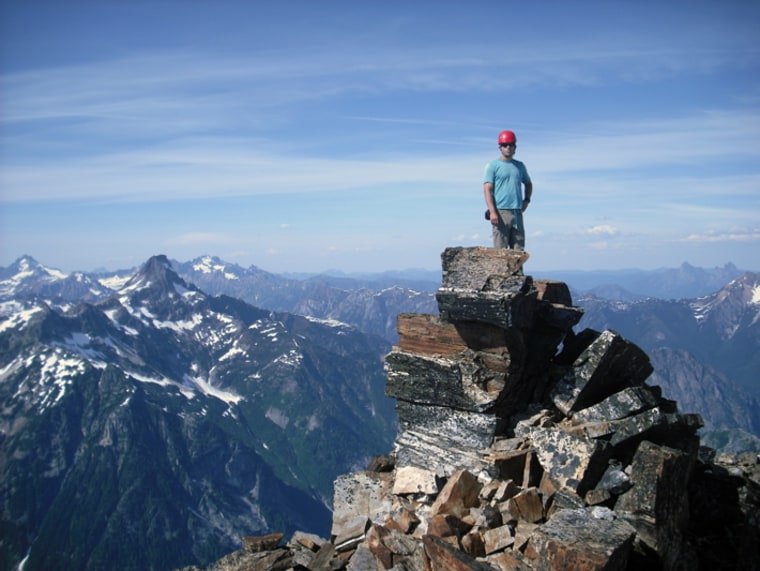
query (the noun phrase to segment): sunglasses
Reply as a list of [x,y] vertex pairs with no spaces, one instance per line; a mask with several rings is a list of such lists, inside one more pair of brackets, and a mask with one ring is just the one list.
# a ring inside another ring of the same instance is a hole
[[509,142],[511,143],[500,143],[499,146],[502,147],[506,147],[510,146],[515,147],[517,143],[513,142]]

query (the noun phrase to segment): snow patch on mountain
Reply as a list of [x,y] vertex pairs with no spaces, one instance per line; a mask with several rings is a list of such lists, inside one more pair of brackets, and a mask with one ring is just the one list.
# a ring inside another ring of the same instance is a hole
[[197,271],[205,274],[220,273],[227,279],[232,280],[237,280],[240,278],[233,273],[225,271],[226,269],[225,265],[219,263],[209,256],[201,258],[197,263],[192,265],[193,271]]
[[273,364],[280,364],[292,367],[298,367],[302,364],[303,356],[298,350],[293,349],[286,353],[277,357],[273,362]]
[[[334,328],[350,328],[350,326],[344,322],[338,320],[332,319],[324,319],[308,316],[304,316],[308,321],[328,326]],[[338,332],[338,334],[342,334],[342,332]]]
[[207,396],[214,397],[227,403],[228,404],[236,404],[243,398],[231,391],[226,391],[213,386],[205,379],[201,377],[192,377],[189,375],[185,375],[185,381],[191,383]]
[[108,358],[101,352],[91,346],[91,337],[87,334],[79,332],[70,334],[68,337],[64,338],[62,343],[53,342],[51,346],[64,349],[81,356],[86,359],[90,364],[99,369],[104,369],[107,365]]
[[162,375],[158,377],[148,376],[135,371],[124,371],[127,375],[137,381],[144,383],[156,384],[163,387],[174,387],[178,389],[183,396],[190,400],[196,397],[195,387],[184,385],[168,378]]
[[0,322],[0,333],[10,329],[16,328],[21,329],[33,319],[35,315],[44,311],[43,307],[37,305],[27,309],[23,304],[13,301],[8,302],[0,303],[0,318],[7,317],[4,321]]
[[238,355],[242,356],[246,355],[247,352],[235,345],[225,353],[218,359],[221,362],[226,361],[233,358]]
[[110,290],[117,291],[124,287],[128,283],[132,276],[131,274],[120,276],[116,275],[100,278],[96,281],[102,285]]
[[127,326],[120,323],[117,319],[118,309],[110,309],[103,312],[116,327],[127,334],[131,336],[136,336],[140,333],[133,328]]
[[188,331],[192,331],[203,322],[204,318],[202,314],[193,314],[189,319],[173,321],[161,321],[154,319],[152,322],[153,326],[159,329],[170,329],[177,332]]
[[698,323],[703,321],[709,313],[711,307],[711,303],[712,296],[706,296],[697,299],[690,304],[694,318]]
[[27,380],[20,384],[14,398],[22,397],[24,393],[30,392],[34,395],[39,413],[56,404],[62,399],[66,392],[67,387],[71,385],[75,377],[84,373],[86,369],[85,363],[82,359],[70,356],[63,348],[56,348],[51,351],[43,351],[24,360],[14,360],[0,372],[0,378],[4,378],[11,371],[17,370],[22,367],[33,370],[39,366],[39,372],[34,378],[39,380],[31,381],[32,377],[28,375]]

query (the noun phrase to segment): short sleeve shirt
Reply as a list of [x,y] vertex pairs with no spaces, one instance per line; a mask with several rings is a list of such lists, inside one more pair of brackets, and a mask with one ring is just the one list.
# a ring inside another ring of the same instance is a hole
[[522,185],[531,182],[530,177],[524,164],[519,160],[505,161],[496,159],[486,164],[483,182],[494,184],[494,199],[496,208],[502,210],[512,210],[521,209],[523,205]]

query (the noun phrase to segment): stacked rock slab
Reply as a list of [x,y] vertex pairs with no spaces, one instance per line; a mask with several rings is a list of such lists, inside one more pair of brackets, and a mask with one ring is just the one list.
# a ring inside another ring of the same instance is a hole
[[[687,483],[697,455],[699,416],[679,414],[675,404],[644,383],[653,370],[645,352],[612,331],[572,331],[582,316],[564,283],[533,280],[522,271],[528,253],[487,248],[449,248],[442,254],[443,280],[436,295],[440,315],[400,315],[398,321],[399,342],[386,358],[387,394],[396,399],[399,427],[392,455],[395,462],[392,471],[349,475],[336,481],[333,535],[361,546],[370,531],[379,527],[418,538],[424,547],[406,556],[436,561],[444,569],[510,568],[562,569],[576,564],[585,569],[624,568],[630,558],[649,558],[668,569],[692,558],[685,541],[688,506]],[[467,497],[441,502],[451,484],[466,491]]]
[[[442,284],[436,295],[441,316],[421,315],[400,315],[398,319],[399,342],[386,358],[387,381],[385,394],[396,399],[399,427],[395,448],[397,465],[426,468],[445,478],[461,467],[477,472],[490,468],[483,458],[483,451],[489,448],[498,434],[503,432],[511,414],[525,410],[531,403],[539,400],[547,378],[547,364],[563,339],[583,313],[571,306],[569,292],[564,284],[544,282],[539,287],[521,271],[528,253],[487,248],[450,248],[442,254],[443,275]],[[543,348],[532,340],[543,339]]]
[[243,563],[209,569],[393,571],[715,569],[760,569],[757,478],[747,480],[698,457],[699,415],[678,413],[677,405],[645,382],[653,369],[645,352],[613,331],[572,330],[582,316],[564,283],[534,280],[522,272],[528,253],[486,248],[449,248],[442,254],[443,280],[437,295],[439,315],[401,315],[398,319],[399,342],[386,357],[387,394],[396,399],[399,424],[393,451],[375,458],[367,470],[342,475],[335,480],[331,539],[325,540],[297,533],[285,547],[236,555]]

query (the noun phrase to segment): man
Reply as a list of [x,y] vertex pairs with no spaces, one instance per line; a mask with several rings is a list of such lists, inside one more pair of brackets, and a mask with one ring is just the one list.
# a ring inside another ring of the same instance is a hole
[[485,166],[484,181],[484,194],[488,211],[486,215],[492,225],[493,243],[495,248],[525,249],[525,231],[523,223],[523,214],[530,202],[533,189],[532,182],[524,164],[513,158],[516,151],[516,137],[514,132],[506,130],[499,133],[498,140],[501,157],[491,161]]

